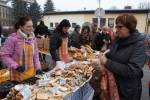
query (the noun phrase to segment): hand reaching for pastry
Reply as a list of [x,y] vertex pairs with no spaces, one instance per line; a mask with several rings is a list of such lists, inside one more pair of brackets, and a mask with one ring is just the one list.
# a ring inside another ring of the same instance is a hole
[[107,61],[107,59],[105,55],[106,54],[101,53],[99,56],[100,62],[102,65],[105,65]]

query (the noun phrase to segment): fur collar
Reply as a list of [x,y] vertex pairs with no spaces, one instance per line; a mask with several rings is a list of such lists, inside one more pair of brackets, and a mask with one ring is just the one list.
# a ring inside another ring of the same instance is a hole
[[24,38],[28,38],[33,39],[35,38],[35,36],[33,32],[30,34],[30,37],[27,36],[27,34],[23,33],[20,29],[16,32],[19,33],[20,36]]

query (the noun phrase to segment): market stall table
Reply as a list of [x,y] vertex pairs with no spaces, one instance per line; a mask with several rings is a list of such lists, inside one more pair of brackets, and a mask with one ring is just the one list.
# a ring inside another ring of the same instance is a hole
[[[89,67],[83,65],[82,67],[78,65],[80,65],[80,63],[84,64],[82,63],[86,64],[87,62],[89,63],[91,62],[87,61],[82,61],[86,58],[88,58],[88,57],[84,57],[84,59],[82,59],[82,54],[84,54],[79,52],[81,51],[79,51],[77,56],[74,56],[74,58],[78,60],[79,57],[79,60],[83,60],[81,61],[76,61],[75,59],[76,64],[73,68],[73,70],[71,69],[67,69],[66,70],[67,66],[62,73],[62,74],[59,74],[60,76],[58,77],[62,77],[62,78],[56,78],[60,80],[64,78],[64,79],[66,82],[65,84],[68,84],[66,87],[65,85],[64,87],[68,88],[69,89],[69,93],[67,92],[67,94],[68,95],[63,95],[66,94],[65,92],[61,97],[63,97],[63,100],[92,100],[94,94],[94,90],[93,89],[90,85],[89,82],[92,77],[92,72],[91,74],[92,69],[90,72],[90,74],[88,74],[90,68],[92,68],[91,63],[89,66]],[[75,77],[70,80],[71,83],[72,84],[71,80],[74,80],[76,82],[77,80],[81,82],[77,83],[79,85],[75,85],[75,88],[74,86],[70,85],[69,87],[69,85],[70,84],[66,81],[68,80],[68,76],[66,76],[66,74],[70,75],[72,73],[81,73],[83,74],[82,78],[79,78],[81,74],[78,75],[78,74],[72,76]],[[47,90],[43,90],[46,91],[42,93],[46,93],[48,89],[48,91],[49,91],[53,88],[58,86],[57,82],[59,81],[54,81],[54,86],[51,82],[50,82],[49,86],[51,83],[52,87],[51,89],[51,85],[50,88],[47,88],[46,85],[42,88]],[[40,53],[45,54],[50,57],[51,57],[52,56],[48,53],[40,51]],[[51,81],[53,78],[54,77],[49,74],[50,76],[50,77],[51,78],[47,79]],[[33,88],[33,89],[36,88],[32,85],[34,84],[25,83],[21,83],[24,84],[28,84],[34,87]],[[89,52],[84,56],[92,54],[93,51]],[[50,61],[52,59],[50,58],[49,59],[45,59]],[[62,64],[60,64],[60,67],[62,67]],[[36,98],[38,94],[39,94],[41,93],[36,94]],[[35,86],[38,88],[40,88],[38,87],[40,86]],[[94,56],[89,56],[89,57],[93,57]],[[70,86],[73,88],[71,88],[71,91],[70,88]],[[45,99],[48,100],[52,100],[50,99]],[[65,76],[63,76],[61,75],[63,74]],[[32,99],[30,100],[34,100],[36,99]],[[61,99],[57,99],[55,100],[59,100]],[[69,65],[68,68],[70,68]],[[50,73],[52,71],[51,69]],[[36,76],[36,77],[40,78],[37,76]],[[74,62],[69,62],[72,63]],[[57,65],[56,68],[58,67]],[[81,68],[82,70],[79,69]],[[61,84],[60,87],[62,86]],[[35,98],[35,93],[34,96]],[[89,49],[88,51],[90,51]],[[46,72],[48,73],[50,72]],[[37,81],[36,84],[37,85]],[[56,86],[55,84],[57,84]],[[39,90],[41,89],[39,89],[37,89]],[[45,74],[46,76],[46,73]],[[42,79],[43,81],[43,78]]]

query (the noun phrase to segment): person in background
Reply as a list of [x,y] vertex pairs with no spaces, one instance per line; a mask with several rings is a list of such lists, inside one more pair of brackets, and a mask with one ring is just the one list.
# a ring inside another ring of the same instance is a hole
[[2,26],[0,24],[0,36],[1,38],[2,30]]
[[[50,38],[50,31],[49,31],[47,26],[45,25],[43,21],[40,21],[40,24],[35,28],[34,32],[36,37],[39,38],[43,38],[43,39],[47,37],[48,35]],[[42,61],[46,62],[46,58],[45,60],[46,55],[45,54],[41,54],[40,52],[39,57],[40,55],[40,61]]]
[[69,20],[65,19],[63,19],[59,24],[54,31],[54,32],[51,37],[50,42],[50,51],[52,58],[54,61],[54,62],[61,61],[65,62],[65,63],[69,62],[70,58],[69,60],[68,47],[68,39],[69,41],[68,35],[69,37],[68,31],[71,25],[70,24]]
[[101,33],[100,33],[96,35],[94,40],[95,46],[95,50],[99,51],[103,51],[107,49],[109,46],[111,42],[111,38],[109,34],[109,28],[104,26],[101,30]]
[[80,48],[80,43],[79,39],[80,33],[80,26],[78,25],[76,25],[73,32],[72,33],[70,38],[71,40],[70,39],[71,43],[71,46],[78,48]]
[[102,54],[100,56],[100,63],[113,73],[116,80],[117,85],[120,98],[120,100],[140,100],[141,96],[142,88],[141,78],[143,77],[143,73],[142,69],[144,66],[146,59],[145,49],[144,40],[144,36],[136,30],[137,22],[137,20],[133,15],[129,14],[121,14],[123,15],[119,15],[116,19],[116,32],[118,33],[118,37],[115,39],[110,48],[110,53],[109,51],[106,55]]
[[82,46],[86,45],[90,45],[91,40],[90,37],[90,27],[88,26],[83,26],[81,32],[79,39],[80,41],[80,45]]
[[48,33],[50,33],[47,26],[45,25],[43,21],[40,21],[40,24],[35,28],[34,32],[36,37],[44,36],[45,37],[51,34]]
[[2,33],[2,26],[0,24],[0,48],[2,45],[2,41],[1,43],[2,39],[2,35],[1,37]]
[[[0,24],[0,49],[2,45],[2,41],[1,43],[2,39],[1,37],[2,31],[2,26]],[[4,68],[3,67],[3,65],[0,59],[0,69]]]
[[108,49],[112,42],[111,36],[112,32],[113,31],[109,28],[111,27],[105,27],[105,25],[102,29],[102,36],[104,36],[104,40],[103,40],[106,45],[106,49]]
[[[150,69],[150,37],[149,33],[147,33],[142,35],[146,36],[145,37],[145,44],[146,48],[147,62],[146,63]],[[148,83],[149,91],[149,99],[150,97],[150,79]]]
[[100,33],[97,31],[97,24],[94,24],[93,22],[92,27],[91,40],[91,46],[93,50],[97,50],[96,47],[95,40],[96,36]]
[[10,34],[8,38],[4,44],[1,51],[1,57],[3,64],[7,66],[10,70],[11,76],[11,80],[14,80],[20,82],[24,80],[28,79],[32,77],[36,74],[42,74],[41,67],[39,59],[39,55],[37,45],[36,39],[33,32],[33,26],[32,19],[29,17],[21,17],[18,22],[17,26],[15,27],[17,32]]
[[115,34],[112,28],[109,28],[108,35],[109,35],[111,39],[111,43],[115,38]]
[[98,33],[102,33],[102,29],[100,28],[98,28]]

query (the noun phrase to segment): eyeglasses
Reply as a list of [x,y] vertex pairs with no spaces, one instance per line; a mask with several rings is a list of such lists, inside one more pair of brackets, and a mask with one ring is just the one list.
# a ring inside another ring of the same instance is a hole
[[115,27],[120,29],[125,26],[120,25],[117,25]]

